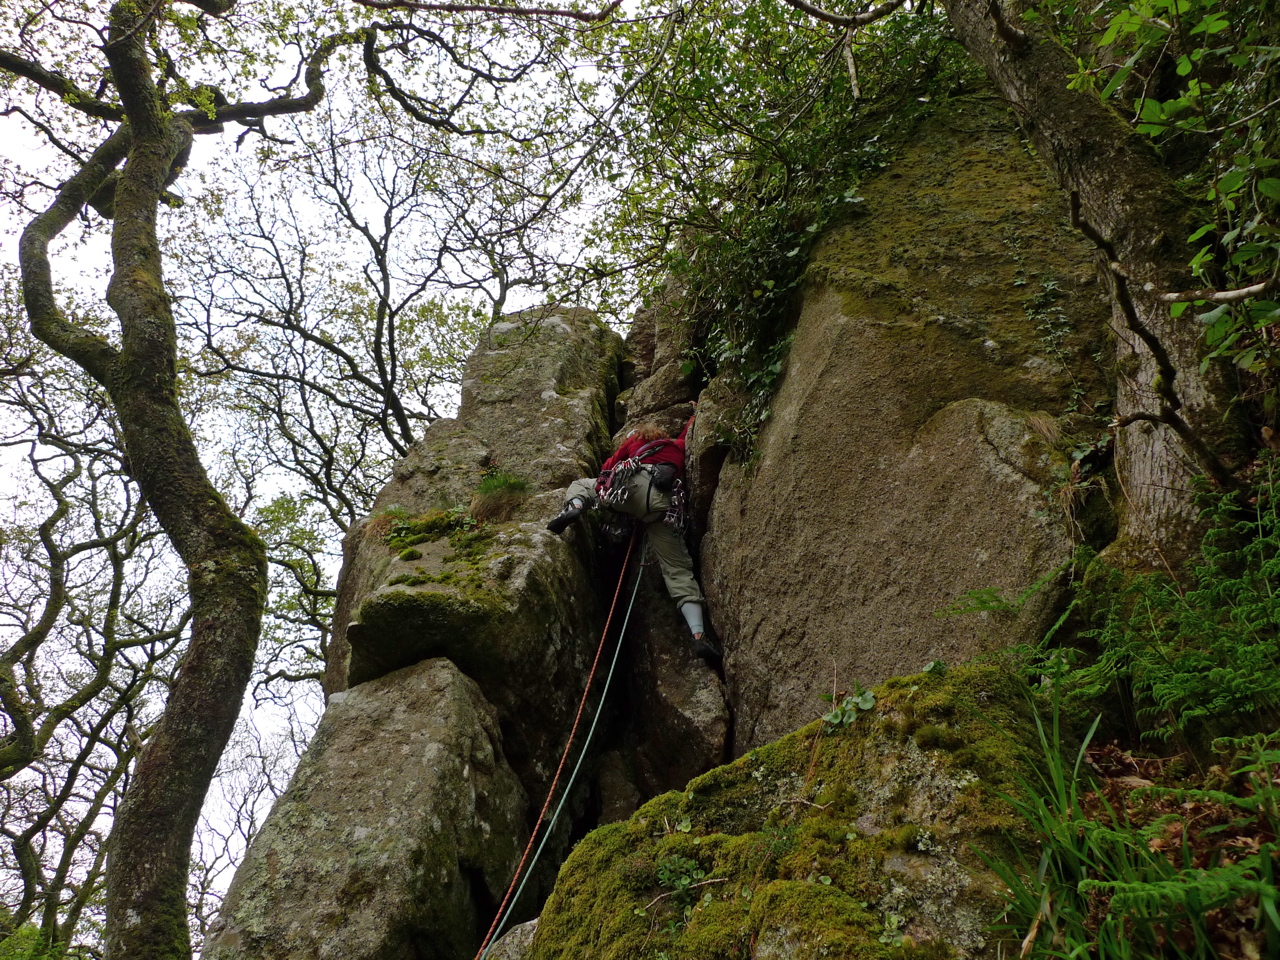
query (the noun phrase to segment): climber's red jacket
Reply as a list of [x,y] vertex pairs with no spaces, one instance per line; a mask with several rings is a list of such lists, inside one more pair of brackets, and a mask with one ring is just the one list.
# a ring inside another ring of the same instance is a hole
[[647,446],[651,446],[650,450],[643,455],[642,462],[648,464],[668,464],[675,467],[678,472],[683,472],[685,461],[685,441],[688,430],[694,419],[692,415],[677,438],[666,438],[654,441],[647,441],[635,436],[631,436],[624,440],[617,450],[603,465],[602,472],[611,469],[618,463],[630,459]]

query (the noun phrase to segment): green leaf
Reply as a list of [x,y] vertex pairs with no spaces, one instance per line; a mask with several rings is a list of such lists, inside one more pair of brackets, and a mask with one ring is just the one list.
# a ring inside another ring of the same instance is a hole
[[1223,194],[1229,194],[1239,190],[1243,183],[1247,174],[1246,170],[1236,168],[1227,173],[1218,181],[1217,190]]
[[1102,91],[1100,96],[1105,99],[1121,86],[1130,74],[1139,57],[1144,51],[1139,48],[1112,77]]
[[1267,178],[1260,181],[1257,186],[1259,191],[1271,199],[1280,200],[1280,178]]
[[1215,322],[1225,314],[1226,314],[1229,308],[1228,304],[1221,304],[1206,312],[1198,315],[1197,318],[1200,322],[1207,325]]

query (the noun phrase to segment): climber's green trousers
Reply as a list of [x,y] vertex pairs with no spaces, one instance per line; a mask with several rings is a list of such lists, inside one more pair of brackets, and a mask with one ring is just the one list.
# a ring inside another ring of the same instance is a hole
[[[703,603],[703,596],[694,574],[692,560],[681,535],[662,521],[671,505],[671,495],[653,486],[651,473],[642,467],[629,482],[627,499],[619,506],[611,509],[644,522],[649,545],[657,557],[666,588],[678,607],[690,602]],[[595,491],[595,478],[585,478],[573,482],[568,489],[565,503],[576,498],[593,507],[597,505],[600,498]]]

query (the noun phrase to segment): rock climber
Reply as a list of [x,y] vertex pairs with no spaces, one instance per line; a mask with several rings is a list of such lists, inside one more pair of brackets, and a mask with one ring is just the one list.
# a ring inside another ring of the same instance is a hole
[[718,659],[720,653],[704,637],[704,599],[694,573],[692,559],[685,545],[681,528],[686,435],[694,419],[692,415],[678,437],[672,438],[657,427],[646,426],[633,430],[604,464],[599,478],[580,478],[568,487],[563,511],[547,524],[550,531],[559,535],[588,509],[603,505],[619,513],[639,519],[645,524],[647,540],[657,558],[666,587],[691,631],[699,656]]

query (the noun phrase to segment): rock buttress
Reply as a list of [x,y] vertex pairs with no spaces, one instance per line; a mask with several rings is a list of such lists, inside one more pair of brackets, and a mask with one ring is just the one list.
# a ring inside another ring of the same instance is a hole
[[378,960],[470,957],[518,859],[526,836],[524,791],[503,756],[496,715],[476,685],[448,661],[434,658],[334,696],[294,777],[253,842],[231,886],[203,954],[204,960]]
[[[794,344],[753,464],[722,466],[702,545],[703,574],[714,624],[724,638],[737,753],[777,738],[812,715],[818,693],[841,687],[913,672],[936,658],[954,663],[1011,643],[1037,640],[1056,615],[1066,577],[1053,575],[1070,557],[1081,532],[1066,521],[1053,496],[1071,483],[1064,437],[1104,421],[1111,390],[1104,375],[1107,311],[1094,277],[1090,250],[1071,230],[1061,196],[1025,152],[1007,120],[984,113],[929,122],[888,169],[862,186],[866,213],[820,240],[809,266]],[[960,617],[936,617],[967,591],[997,591],[1010,602],[1048,577],[1026,604]],[[714,388],[703,406],[709,419],[730,396]],[[690,451],[695,461],[719,467],[705,444]]]
[[[532,813],[547,791],[595,650],[601,620],[591,550],[564,542],[544,530],[569,479],[593,472],[608,447],[622,340],[584,311],[550,310],[510,317],[491,328],[468,362],[459,418],[435,421],[400,463],[366,519],[347,536],[326,683],[329,705],[288,792],[275,806],[232,884],[208,957],[282,960],[427,958],[449,960],[472,956],[513,871]],[[584,804],[584,784],[553,838],[523,910],[540,902]],[[472,516],[478,484],[496,471],[517,480],[505,513],[478,524]]]

